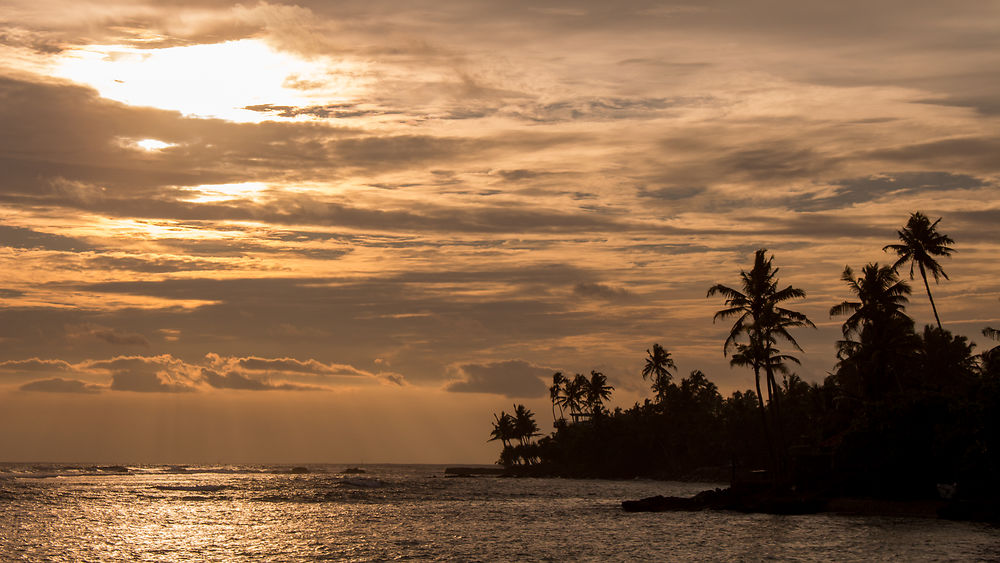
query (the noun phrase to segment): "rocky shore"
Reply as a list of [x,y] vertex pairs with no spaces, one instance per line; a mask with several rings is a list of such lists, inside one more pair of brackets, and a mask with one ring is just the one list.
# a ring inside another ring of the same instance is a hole
[[624,512],[644,512],[726,510],[749,513],[783,514],[787,515],[802,514],[829,513],[888,516],[905,516],[991,522],[1000,522],[1000,506],[991,502],[967,500],[891,500],[867,498],[826,497],[768,490],[739,490],[718,488],[704,491],[692,497],[657,496],[621,502]]

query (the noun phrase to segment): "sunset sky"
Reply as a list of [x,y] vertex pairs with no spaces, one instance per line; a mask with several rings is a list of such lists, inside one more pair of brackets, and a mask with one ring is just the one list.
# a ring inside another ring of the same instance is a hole
[[[833,367],[840,322],[827,312],[850,294],[839,277],[845,266],[892,259],[882,251],[913,211],[923,211],[956,241],[956,255],[941,262],[950,279],[932,287],[944,327],[986,346],[981,328],[1000,324],[1000,1],[520,2],[382,0],[280,3],[4,0],[0,25],[0,460],[113,462],[493,462],[500,448],[487,441],[492,413],[524,402],[547,432],[552,420],[546,387],[552,372],[604,372],[616,389],[611,406],[628,407],[650,394],[640,374],[647,347],[660,342],[676,359],[679,377],[699,368],[726,394],[753,386],[749,370],[729,367],[721,349],[728,327],[711,321],[722,300],[704,296],[713,283],[735,284],[759,247],[772,251],[783,283],[803,288],[808,298],[795,303],[819,328],[799,331],[803,379],[819,382]],[[908,310],[920,326],[934,320],[919,278]]]

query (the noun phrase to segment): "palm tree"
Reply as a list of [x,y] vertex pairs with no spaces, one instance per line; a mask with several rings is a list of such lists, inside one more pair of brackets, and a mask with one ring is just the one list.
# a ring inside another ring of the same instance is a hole
[[779,340],[787,342],[801,352],[801,348],[790,333],[790,329],[805,326],[816,327],[804,314],[779,306],[785,301],[805,297],[805,291],[789,286],[778,290],[777,274],[779,270],[773,266],[773,256],[768,257],[766,249],[760,249],[755,252],[754,267],[748,272],[742,269],[740,274],[741,282],[739,290],[719,283],[708,289],[707,297],[720,293],[725,299],[725,308],[716,312],[712,321],[736,318],[723,347],[724,354],[728,355],[729,346],[737,345],[737,353],[731,360],[731,365],[750,366],[754,372],[759,407],[768,445],[775,468],[780,470],[770,437],[764,403],[760,387],[760,371],[765,371],[768,404],[771,408],[771,422],[778,430],[778,439],[782,443],[778,386],[774,374],[783,371],[786,361],[797,361],[794,357],[783,354],[775,347]]
[[656,401],[663,403],[672,378],[672,374],[669,370],[677,368],[671,356],[671,354],[658,344],[654,343],[652,351],[647,350],[647,356],[646,363],[642,371],[642,376],[644,380],[651,378],[653,382],[652,389],[656,394]]
[[[552,403],[552,410],[554,425],[558,425],[558,420],[564,420],[563,406],[564,402],[562,393],[565,385],[568,381],[566,377],[560,372],[555,372],[552,377],[552,385],[549,387],[550,399]],[[555,410],[557,406],[559,410],[559,416],[557,420]]]
[[933,257],[938,256],[950,256],[955,250],[949,246],[955,243],[949,236],[938,233],[936,227],[941,218],[931,223],[927,217],[919,212],[914,212],[910,217],[905,227],[897,232],[901,244],[892,244],[884,246],[883,251],[891,250],[897,254],[898,258],[892,267],[896,268],[908,261],[911,263],[910,278],[914,279],[914,265],[918,268],[923,280],[932,309],[939,329],[943,328],[926,278],[929,269],[937,284],[940,277],[949,278],[940,265]]
[[894,379],[898,389],[902,390],[899,369],[891,369],[893,365],[902,365],[897,361],[910,352],[913,344],[912,320],[904,313],[911,289],[907,283],[899,279],[897,271],[891,266],[880,266],[876,263],[868,263],[862,270],[862,276],[856,278],[852,269],[847,265],[841,277],[858,300],[852,301],[846,300],[830,309],[830,317],[848,315],[842,326],[844,340],[838,341],[839,375],[848,380],[854,377],[857,395],[876,398],[883,393],[886,379]]
[[990,327],[985,327],[982,331],[983,335],[989,338],[1000,341],[1000,330]]
[[909,318],[903,313],[911,290],[909,285],[899,279],[895,268],[891,266],[879,266],[877,262],[867,264],[862,270],[862,276],[855,279],[853,270],[847,265],[840,279],[846,282],[858,301],[844,301],[830,309],[830,317],[850,314],[841,328],[845,338],[858,337],[865,328],[893,318]]
[[592,411],[592,416],[596,418],[602,412],[604,401],[610,399],[614,387],[607,384],[607,378],[603,373],[596,371],[591,371],[591,377],[587,386],[587,394],[586,400]]
[[491,432],[489,441],[500,440],[506,450],[510,446],[510,442],[515,436],[515,420],[511,415],[501,410],[501,415],[494,414],[493,430]]
[[778,389],[773,375],[775,364],[770,360],[777,350],[773,347],[779,339],[788,342],[800,352],[801,348],[788,329],[805,326],[816,327],[805,315],[779,306],[784,301],[806,297],[803,290],[789,286],[779,290],[777,279],[778,269],[773,267],[773,256],[768,258],[766,249],[758,249],[755,254],[754,266],[749,272],[740,270],[742,291],[720,284],[713,285],[707,292],[708,298],[718,293],[725,297],[725,308],[715,313],[713,322],[737,317],[724,343],[723,352],[727,355],[730,346],[740,344],[741,340],[747,339],[746,347],[740,350],[740,364],[754,367],[759,399],[763,410],[763,399],[760,395],[759,370],[764,367],[767,376],[768,402],[772,402],[773,390]]
[[575,423],[582,415],[581,410],[585,403],[589,381],[583,374],[575,374],[574,379],[566,381],[563,390],[564,392],[563,403],[569,409],[571,417]]
[[515,438],[518,439],[522,446],[527,445],[531,438],[538,435],[538,427],[534,420],[534,414],[523,405],[517,403],[514,407],[513,424]]
[[[1000,344],[988,350],[984,350],[980,355],[981,361],[981,369],[984,374],[996,373],[1000,376],[1000,348]],[[1000,330],[990,327],[985,327],[982,331],[983,335],[989,338],[1000,341]]]

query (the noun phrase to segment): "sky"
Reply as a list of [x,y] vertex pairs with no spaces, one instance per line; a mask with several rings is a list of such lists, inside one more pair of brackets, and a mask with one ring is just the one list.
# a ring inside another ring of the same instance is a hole
[[[721,347],[729,327],[711,320],[722,299],[705,297],[713,283],[735,284],[759,247],[773,254],[781,283],[807,292],[794,306],[818,326],[794,333],[801,345],[799,376],[818,382],[833,369],[841,319],[829,318],[830,307],[850,297],[840,272],[893,258],[882,251],[914,211],[924,212],[955,240],[955,255],[941,262],[950,279],[931,285],[944,327],[986,346],[980,329],[1000,323],[1000,1],[721,1],[524,2],[367,0],[278,3],[5,0],[0,21],[0,460],[146,463],[303,462],[492,463],[500,448],[487,440],[493,413],[526,403],[546,432],[553,421],[546,386],[553,372],[604,372],[616,389],[610,405],[626,408],[651,395],[640,369],[653,342],[672,352],[679,378],[701,369],[725,394],[754,385],[750,371],[730,367]],[[921,326],[934,320],[918,278],[908,311]]]

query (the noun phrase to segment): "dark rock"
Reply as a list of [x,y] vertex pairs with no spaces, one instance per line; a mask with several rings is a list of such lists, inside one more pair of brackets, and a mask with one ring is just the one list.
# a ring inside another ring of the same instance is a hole
[[710,509],[715,510],[729,510],[752,513],[787,514],[812,514],[825,510],[826,501],[820,498],[799,496],[789,493],[763,492],[742,492],[731,489],[715,489],[703,491],[691,498],[658,496],[632,501],[623,501],[622,508],[627,512],[694,511]]
[[447,467],[445,470],[445,475],[452,476],[466,477],[484,475],[492,475],[499,476],[504,475],[507,471],[506,469],[498,467]]

